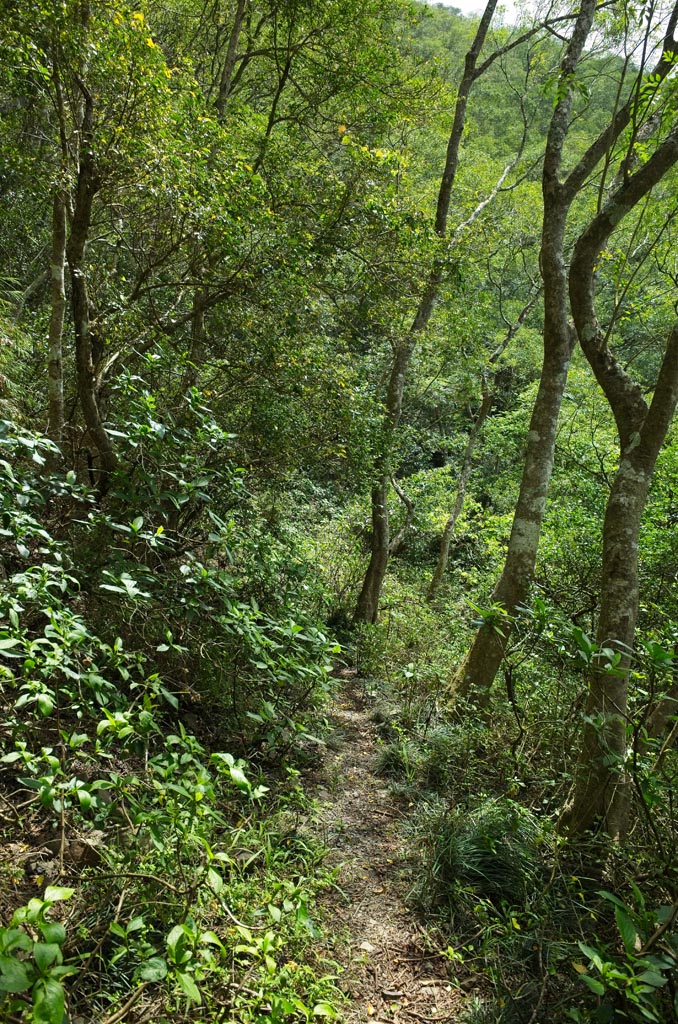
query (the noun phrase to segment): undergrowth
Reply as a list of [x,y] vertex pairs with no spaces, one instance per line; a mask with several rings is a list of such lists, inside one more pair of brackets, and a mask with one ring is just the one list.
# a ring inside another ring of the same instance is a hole
[[[5,423],[1,435],[3,585],[0,600],[1,803],[0,1011],[3,1021],[60,1024],[64,1021],[188,1021],[299,1022],[337,1015],[337,967],[321,951],[315,898],[332,877],[323,867],[324,849],[302,826],[308,807],[297,765],[315,757],[336,646],[295,596],[296,616],[291,613],[295,574],[303,572],[292,558],[287,586],[268,598],[263,580],[280,576],[280,553],[272,544],[271,563],[259,565],[233,515],[227,520],[209,501],[204,470],[186,463],[171,503],[159,479],[135,483],[139,514],[129,517],[113,498],[103,511],[96,497],[73,476],[44,472],[54,450],[46,438]],[[156,444],[137,426],[136,446]],[[185,517],[182,528],[167,508]]]

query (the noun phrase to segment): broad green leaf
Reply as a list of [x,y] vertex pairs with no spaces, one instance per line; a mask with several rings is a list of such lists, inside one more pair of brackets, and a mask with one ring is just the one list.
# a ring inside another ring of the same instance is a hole
[[0,939],[2,946],[3,952],[7,953],[15,949],[21,949],[26,950],[32,948],[33,942],[25,932],[17,928],[10,928],[8,929],[0,929]]
[[154,957],[143,963],[138,972],[138,975],[141,980],[151,982],[158,982],[162,980],[167,976],[168,968],[166,961],[160,957]]
[[605,994],[605,986],[597,979],[589,975],[584,974],[580,976],[581,980],[586,984],[593,993],[599,996]]
[[591,962],[593,962],[598,970],[602,970],[602,960],[598,952],[591,947],[583,943],[579,942],[578,945],[583,954],[588,957]]
[[198,988],[193,979],[190,975],[184,972],[177,972],[177,980],[181,988],[189,1000],[199,1005],[202,1003],[202,998]]
[[43,717],[48,717],[54,709],[54,699],[48,694],[43,693],[38,696],[37,701],[38,708]]
[[210,887],[215,894],[219,894],[224,888],[224,881],[220,873],[210,866],[207,873],[207,880]]
[[221,940],[214,931],[209,930],[201,933],[200,939],[203,944],[216,946],[224,950],[224,946]]
[[75,892],[74,888],[58,886],[46,886],[44,897],[45,901],[53,902],[70,899]]
[[46,972],[50,965],[57,961],[61,953],[60,946],[56,943],[35,943],[33,949],[33,954],[36,964],[41,972]]
[[635,950],[638,938],[638,934],[634,925],[626,912],[620,906],[615,906],[615,917],[618,929],[627,953],[632,954]]
[[65,996],[63,986],[56,980],[49,978],[39,980],[33,990],[33,1016],[34,1024],[63,1024],[65,1005]]
[[22,992],[29,988],[32,982],[27,969],[26,965],[13,957],[4,956],[0,956],[0,991],[14,993]]
[[667,982],[668,979],[662,975],[650,970],[646,970],[637,976],[637,980],[642,982],[655,988],[663,987]]
[[63,924],[56,922],[44,922],[39,925],[46,943],[56,943],[62,945],[66,937],[66,932]]
[[331,1017],[333,1018],[337,1016],[337,1011],[330,1003],[323,1001],[316,1004],[313,1009],[313,1015],[321,1017]]

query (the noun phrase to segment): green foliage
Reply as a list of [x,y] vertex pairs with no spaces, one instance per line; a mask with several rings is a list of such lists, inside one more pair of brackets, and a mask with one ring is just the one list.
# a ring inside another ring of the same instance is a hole
[[[65,1006],[65,992],[62,980],[77,973],[77,965],[64,964],[62,947],[66,941],[66,931],[63,924],[50,919],[47,915],[55,903],[69,899],[75,891],[69,887],[47,886],[43,899],[32,898],[27,905],[16,909],[8,927],[0,927],[0,1004],[9,1013],[21,1012],[24,1005],[23,993],[30,993],[32,1005],[32,1020],[37,1024],[62,1024]],[[37,930],[41,938],[34,938]]]
[[633,884],[634,907],[627,906],[613,893],[602,891],[597,894],[614,907],[614,916],[624,956],[611,955],[610,951],[579,942],[579,948],[588,962],[587,966],[580,963],[573,964],[581,980],[597,999],[597,1007],[592,1011],[570,1010],[571,1020],[605,1022],[618,1018],[633,1021],[664,1021],[668,1003],[662,992],[676,968],[678,953],[674,942],[667,954],[652,953],[653,937],[671,921],[675,913],[671,906],[663,906],[655,911],[647,908],[645,898],[638,886]]

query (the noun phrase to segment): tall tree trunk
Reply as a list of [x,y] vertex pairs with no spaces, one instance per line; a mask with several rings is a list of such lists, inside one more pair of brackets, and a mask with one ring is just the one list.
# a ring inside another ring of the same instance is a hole
[[[469,651],[453,682],[461,696],[472,696],[482,704],[488,701],[489,691],[506,650],[516,609],[527,600],[535,566],[547,494],[553,465],[556,427],[576,334],[568,323],[568,285],[564,249],[565,229],[572,202],[600,161],[611,153],[617,139],[635,115],[644,78],[644,68],[638,73],[638,88],[619,109],[562,182],[560,178],[564,148],[569,130],[575,86],[575,74],[595,18],[594,0],[583,0],[559,73],[558,99],[550,124],[545,151],[542,184],[544,203],[541,262],[544,290],[544,358],[540,385],[529,428],[525,465],[504,568],[492,596],[493,604],[500,605],[506,614],[498,631],[494,618],[477,631]],[[651,73],[658,83],[669,74],[677,44],[673,36],[678,24],[678,6],[676,2],[668,23],[661,54]],[[638,200],[632,193],[645,194],[633,176],[631,189],[614,209],[605,204],[611,230]],[[600,213],[590,222],[599,230]],[[659,161],[668,161],[666,152]]]
[[63,439],[64,413],[63,366],[63,329],[66,306],[65,277],[67,224],[66,199],[63,189],[59,187],[55,191],[53,198],[52,220],[51,271],[51,307],[48,340],[48,419],[47,434],[60,449]]
[[89,300],[85,256],[90,227],[93,201],[100,185],[100,181],[92,149],[93,103],[92,95],[81,80],[79,86],[84,99],[78,174],[71,230],[66,250],[71,282],[71,301],[75,334],[76,376],[78,396],[87,430],[98,456],[100,464],[96,490],[102,495],[109,489],[111,476],[117,466],[117,459],[112,441],[104,426],[97,401],[96,372],[93,358]]
[[470,649],[455,678],[455,689],[461,697],[471,696],[481,704],[487,703],[491,686],[504,656],[511,630],[511,616],[527,601],[535,565],[547,494],[553,467],[557,422],[567,379],[575,334],[564,323],[560,331],[544,329],[544,357],[540,385],[530,421],[523,474],[503,571],[493,591],[491,602],[506,613],[498,623],[494,616],[477,631]]
[[542,181],[544,207],[540,256],[544,293],[544,353],[540,383],[528,430],[524,468],[503,571],[494,589],[491,601],[505,612],[499,623],[494,615],[478,629],[468,652],[453,680],[454,689],[461,697],[471,697],[481,704],[487,704],[491,687],[504,655],[511,631],[511,618],[528,597],[535,566],[547,494],[553,467],[557,423],[576,335],[568,321],[567,279],[564,252],[565,229],[571,203],[581,186],[573,184],[574,170],[564,183],[560,181],[564,147],[570,124],[575,84],[574,79],[595,15],[595,0],[584,0],[560,67],[558,100],[552,116],[546,143]]
[[678,401],[678,324],[668,339],[651,405],[647,406],[641,387],[633,381],[608,347],[607,337],[598,323],[595,306],[595,271],[598,257],[616,227],[678,161],[678,129],[673,130],[635,174],[625,174],[611,196],[578,239],[573,254],[569,282],[572,311],[581,346],[614,415],[620,447],[620,463],[607,504],[604,523],[601,598],[597,646],[615,651],[620,659],[614,674],[600,664],[591,673],[582,741],[572,794],[561,816],[561,826],[575,833],[589,828],[597,821],[611,838],[623,831],[626,803],[625,771],[628,677],[638,609],[638,548],[641,520],[654,468]]
[[618,653],[619,663],[612,674],[602,663],[592,671],[584,715],[585,721],[573,792],[561,818],[561,826],[576,834],[598,822],[610,837],[618,837],[623,831],[626,814],[627,792],[625,772],[628,712],[628,677],[639,603],[638,552],[641,521],[656,461],[678,401],[678,329],[676,325],[668,343],[655,395],[640,430],[633,432],[634,439],[624,447],[606,509],[603,533],[603,558],[600,615],[596,644]]
[[379,603],[383,581],[387,568],[389,556],[389,540],[390,536],[388,502],[388,481],[383,479],[372,489],[371,496],[372,524],[371,555],[367,571],[355,610],[354,620],[362,623],[375,624],[378,618]]
[[[370,559],[354,613],[354,622],[373,623],[377,621],[380,596],[388,565],[390,541],[390,527],[387,500],[389,482],[392,472],[390,457],[393,436],[400,422],[406,377],[412,355],[419,337],[428,325],[436,303],[443,277],[441,260],[436,257],[426,283],[413,321],[407,336],[396,346],[386,395],[384,431],[384,451],[375,465],[375,481],[371,493],[372,515],[372,543]],[[451,195],[458,167],[460,145],[464,129],[468,97],[478,74],[478,58],[487,35],[498,0],[490,0],[486,7],[470,49],[466,55],[463,75],[458,92],[452,128],[448,142],[445,165],[441,179],[436,206],[435,231],[441,240],[446,237]]]
[[656,461],[678,402],[678,326],[674,327],[667,344],[652,401],[648,410],[641,388],[629,376],[610,351],[595,314],[595,264],[616,225],[678,160],[678,132],[673,133],[661,144],[646,163],[620,186],[578,241],[573,256],[570,287],[573,311],[581,345],[613,412],[619,437],[620,463],[609,498],[604,521],[601,607],[597,638],[598,647],[615,650],[621,659],[614,675],[601,666],[594,669],[590,680],[582,742],[572,794],[561,816],[561,826],[576,834],[599,822],[608,836],[617,837],[623,830],[627,792],[624,769],[627,741],[628,676],[638,608],[638,548],[641,519]]

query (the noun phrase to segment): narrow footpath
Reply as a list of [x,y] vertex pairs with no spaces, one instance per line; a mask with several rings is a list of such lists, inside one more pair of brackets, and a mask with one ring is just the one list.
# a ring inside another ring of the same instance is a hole
[[411,883],[412,864],[407,865],[398,832],[405,809],[389,791],[386,781],[374,774],[379,741],[359,681],[346,670],[330,716],[333,728],[325,758],[311,791],[320,804],[315,826],[330,852],[327,864],[338,867],[337,890],[330,890],[325,899],[327,926],[341,939],[332,954],[344,966],[343,987],[350,1001],[345,1013],[346,1024],[403,1024],[458,1021],[466,995],[453,980],[453,967],[434,945],[405,903]]

